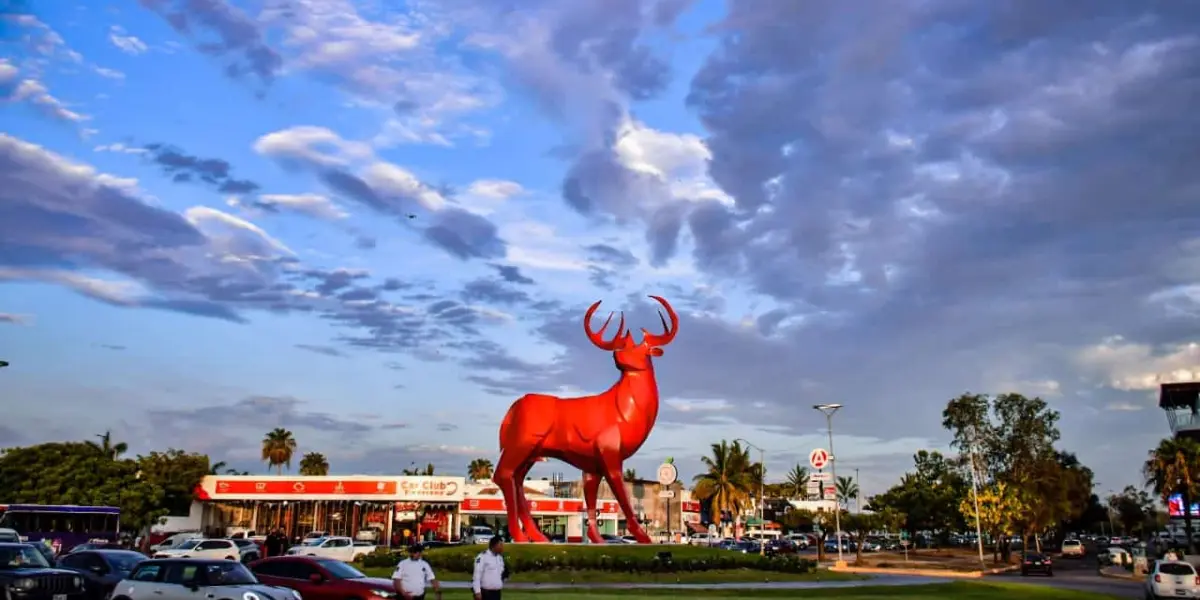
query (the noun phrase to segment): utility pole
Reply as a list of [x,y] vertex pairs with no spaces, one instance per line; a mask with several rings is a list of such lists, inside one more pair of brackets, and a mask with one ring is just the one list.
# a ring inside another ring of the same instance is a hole
[[765,452],[761,447],[757,446],[742,438],[737,438],[735,442],[740,441],[745,443],[752,448],[757,449],[760,453],[760,484],[758,506],[760,534],[759,536],[760,556],[765,556],[765,544],[766,540],[765,531],[764,509],[765,497]]
[[[837,478],[836,471],[837,461],[837,457],[834,449],[832,427],[832,416],[843,406],[840,404],[820,404],[812,407],[825,415],[827,422],[827,426],[829,446],[829,462],[831,470],[831,476],[836,486]],[[835,519],[835,539],[837,540],[838,556],[838,564],[844,564],[841,529],[840,526],[840,503],[837,498],[837,494],[835,489],[834,499],[835,501],[834,511]]]

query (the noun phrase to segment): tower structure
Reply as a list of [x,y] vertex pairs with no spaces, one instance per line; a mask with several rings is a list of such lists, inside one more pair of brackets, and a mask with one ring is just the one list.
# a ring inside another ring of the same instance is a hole
[[1164,410],[1173,434],[1177,437],[1186,437],[1200,441],[1200,381],[1191,382],[1160,384],[1160,394],[1159,407]]

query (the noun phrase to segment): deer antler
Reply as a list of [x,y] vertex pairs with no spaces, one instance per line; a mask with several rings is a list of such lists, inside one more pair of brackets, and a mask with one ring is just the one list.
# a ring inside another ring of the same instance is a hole
[[590,341],[597,347],[603,350],[610,351],[614,351],[624,347],[628,344],[628,335],[624,327],[624,319],[623,312],[621,315],[616,335],[609,341],[605,341],[603,337],[605,331],[611,322],[614,313],[611,313],[599,330],[593,331],[591,328],[591,320],[594,314],[602,302],[597,300],[588,310],[585,315],[584,322],[585,333]]
[[651,346],[663,346],[669,344],[674,338],[678,330],[679,321],[677,315],[668,302],[663,297],[651,295],[649,297],[660,303],[666,311],[667,315],[671,321],[669,325],[665,316],[659,311],[660,320],[664,328],[664,334],[652,334],[644,328],[642,328],[643,338],[643,344]]

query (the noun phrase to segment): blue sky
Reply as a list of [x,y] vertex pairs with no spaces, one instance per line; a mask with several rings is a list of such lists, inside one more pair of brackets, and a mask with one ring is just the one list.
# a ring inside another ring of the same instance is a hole
[[472,0],[423,0],[401,5],[330,0],[248,3],[147,0],[106,4],[40,3],[4,16],[0,127],[4,134],[0,235],[0,352],[14,364],[3,373],[4,395],[20,399],[0,433],[6,444],[86,437],[109,428],[140,450],[178,444],[255,471],[258,439],[276,425],[294,429],[303,449],[324,452],[338,472],[394,472],[414,461],[457,472],[474,456],[494,457],[496,423],[522,392],[580,394],[602,390],[615,376],[608,356],[586,344],[579,322],[589,302],[627,311],[637,328],[657,322],[644,296],[665,294],[682,314],[681,335],[657,365],[665,403],[658,427],[634,466],[646,472],[668,455],[690,476],[709,442],[741,436],[764,445],[782,473],[824,438],[813,402],[843,401],[844,465],[860,468],[868,491],[890,485],[917,449],[946,447],[938,416],[947,399],[966,391],[1040,394],[1064,414],[1064,441],[1114,489],[1135,481],[1140,451],[1166,432],[1152,400],[1157,382],[1199,376],[1196,174],[1166,159],[1197,141],[1186,99],[1195,89],[1194,14],[1180,7],[1157,15],[1117,1],[1076,27],[1068,9],[1032,17],[1019,8],[969,9],[949,3],[901,2],[887,19],[854,2],[840,8],[764,6],[752,2],[532,1],[515,10]]

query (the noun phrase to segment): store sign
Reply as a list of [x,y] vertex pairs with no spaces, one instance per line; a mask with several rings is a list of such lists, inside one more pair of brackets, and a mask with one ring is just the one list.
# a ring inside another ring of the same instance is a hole
[[687,513],[697,513],[701,512],[701,503],[698,501],[684,501],[681,503],[682,507],[682,512]]
[[298,479],[277,479],[263,480],[241,479],[217,479],[214,488],[215,494],[223,496],[245,496],[249,497],[262,496],[305,496],[312,495],[327,496],[366,497],[377,496],[381,497],[394,496],[398,487],[394,481],[376,480],[354,480],[348,481],[329,479],[312,480]]
[[463,478],[451,477],[421,477],[404,477],[399,480],[399,495],[403,500],[416,501],[460,501],[463,496]]
[[[531,513],[548,514],[579,514],[584,512],[584,504],[582,500],[559,499],[530,499],[529,504]],[[460,509],[464,512],[492,514],[502,514],[506,512],[506,506],[503,498],[467,498],[460,503]],[[618,504],[614,501],[600,501],[600,513],[605,514],[616,514],[620,511]]]

